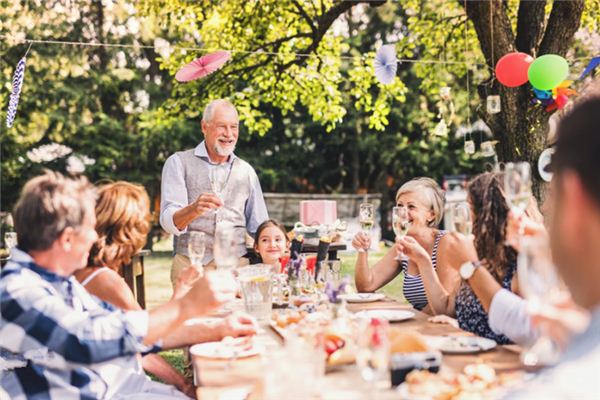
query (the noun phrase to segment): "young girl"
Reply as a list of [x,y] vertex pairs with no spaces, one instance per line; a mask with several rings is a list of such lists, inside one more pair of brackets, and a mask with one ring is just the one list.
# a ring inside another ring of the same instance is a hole
[[255,236],[254,249],[259,256],[262,263],[277,266],[277,272],[280,272],[281,259],[287,255],[288,250],[290,243],[284,226],[275,220],[269,219],[262,223],[257,229]]

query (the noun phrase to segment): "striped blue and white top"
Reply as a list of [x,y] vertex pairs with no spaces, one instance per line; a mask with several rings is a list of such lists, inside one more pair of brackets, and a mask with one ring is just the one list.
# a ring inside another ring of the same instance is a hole
[[[421,310],[427,306],[428,302],[423,281],[420,275],[412,275],[408,273],[408,260],[403,260],[401,263],[401,268],[404,273],[403,294],[407,301],[417,310]],[[431,256],[432,264],[433,268],[436,269],[437,263],[437,252],[440,239],[447,233],[445,231],[440,230],[436,236],[434,242],[434,244]]]

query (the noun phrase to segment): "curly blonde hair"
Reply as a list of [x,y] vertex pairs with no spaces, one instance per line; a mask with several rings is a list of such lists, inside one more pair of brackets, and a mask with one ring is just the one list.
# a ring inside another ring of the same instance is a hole
[[98,192],[99,196],[95,208],[97,221],[95,228],[99,237],[90,250],[88,266],[96,266],[105,265],[119,273],[123,265],[130,263],[133,256],[140,251],[146,242],[147,235],[150,229],[150,204],[149,197],[143,186],[122,181],[102,185]]
[[475,239],[475,246],[479,257],[487,268],[499,282],[503,279],[509,266],[516,264],[517,254],[512,247],[505,245],[506,225],[510,208],[506,201],[503,182],[504,174],[497,172],[488,172],[477,175],[468,184],[468,195],[474,211],[473,232]]

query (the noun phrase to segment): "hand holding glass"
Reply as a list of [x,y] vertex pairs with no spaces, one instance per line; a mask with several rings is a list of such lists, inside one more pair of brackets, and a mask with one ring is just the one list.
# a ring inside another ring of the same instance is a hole
[[517,163],[507,163],[505,167],[504,186],[509,206],[513,207],[521,213],[525,211],[529,204],[532,195],[531,188],[531,169],[529,163],[525,162],[521,162]]

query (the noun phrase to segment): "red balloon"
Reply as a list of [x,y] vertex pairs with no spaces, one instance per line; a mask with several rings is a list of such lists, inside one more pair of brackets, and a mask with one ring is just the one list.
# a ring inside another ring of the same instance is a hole
[[500,83],[508,87],[516,87],[528,82],[528,70],[530,65],[534,60],[534,58],[527,54],[519,52],[505,54],[497,63],[495,69],[496,77]]

